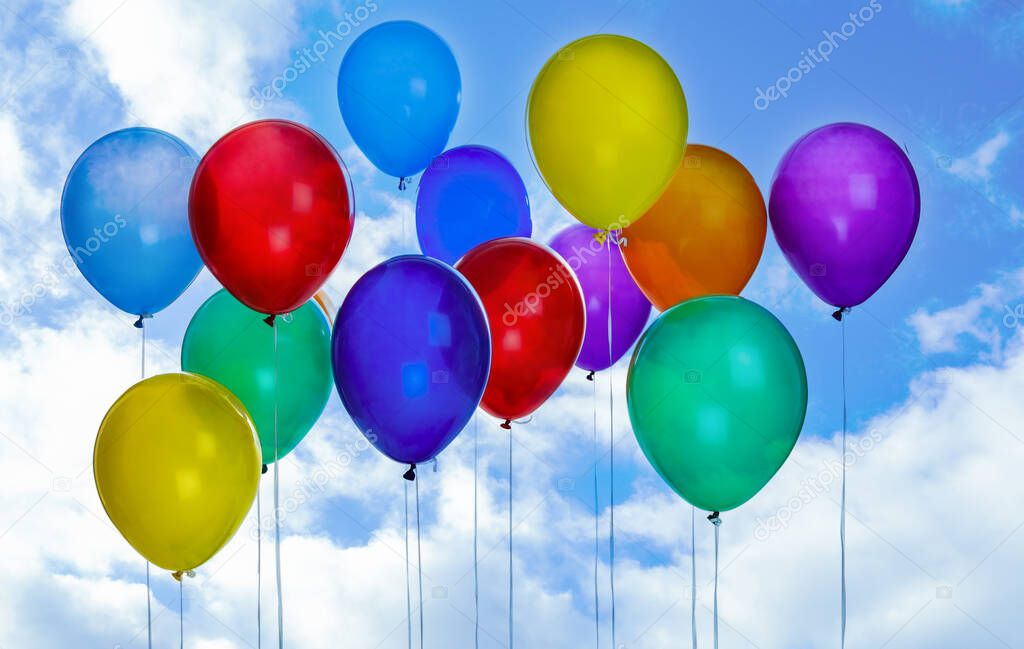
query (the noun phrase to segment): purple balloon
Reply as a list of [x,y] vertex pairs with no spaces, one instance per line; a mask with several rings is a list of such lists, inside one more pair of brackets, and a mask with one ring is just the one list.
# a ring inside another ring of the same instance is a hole
[[770,221],[779,246],[798,275],[823,301],[838,307],[852,307],[864,302],[884,284],[900,264],[910,247],[919,222],[920,194],[917,178],[910,161],[901,148],[882,132],[862,124],[838,123],[818,128],[800,138],[787,152],[778,166],[772,186],[769,204]]
[[490,370],[491,346],[487,317],[477,294],[461,274],[441,262],[418,255],[405,255],[386,260],[363,275],[350,290],[338,312],[332,340],[332,359],[336,386],[343,404],[357,426],[377,449],[395,461],[412,464],[428,461],[442,451],[470,420],[482,396]]
[[532,230],[528,194],[522,179],[512,164],[497,151],[484,146],[468,145],[453,148],[436,157],[424,173],[419,184],[416,207],[417,234],[422,253],[453,265],[469,250],[486,241],[511,236],[530,237]]
[[[586,327],[583,344],[575,365],[587,371],[601,371],[611,366],[627,352],[643,331],[650,315],[651,305],[629,273],[618,246],[605,244],[594,237],[599,231],[578,223],[564,228],[548,244],[564,258],[577,276],[582,288],[586,305]],[[610,278],[612,325],[611,356],[609,352],[609,276]]]

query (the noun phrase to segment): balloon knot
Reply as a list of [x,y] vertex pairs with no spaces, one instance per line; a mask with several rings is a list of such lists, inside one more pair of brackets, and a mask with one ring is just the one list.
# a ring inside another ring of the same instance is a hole
[[144,326],[144,320],[148,318],[154,317],[150,314],[140,314],[137,320],[133,324],[134,328],[142,329]]
[[406,190],[407,186],[407,179],[403,176],[404,177],[400,177],[398,187],[399,190],[402,191]]
[[269,326],[274,327],[275,325],[276,316],[275,314],[271,314],[264,318],[264,322]]
[[501,425],[500,423],[500,427],[506,430],[511,430],[511,421],[510,419],[506,419]]
[[172,576],[176,581],[181,582],[183,577],[195,578],[195,572],[192,570],[180,570],[172,573],[171,577]]
[[262,464],[261,467],[261,475],[265,475],[268,471],[268,465],[266,464]]
[[586,376],[587,381],[594,381],[595,379],[595,373],[592,369]]
[[713,525],[717,527],[721,525],[720,512],[714,510],[707,518]]
[[411,463],[409,469],[403,474],[403,478],[408,481],[415,481],[416,477],[416,463]]
[[839,307],[836,311],[832,313],[832,317],[837,321],[842,321],[844,314],[850,312],[850,307]]

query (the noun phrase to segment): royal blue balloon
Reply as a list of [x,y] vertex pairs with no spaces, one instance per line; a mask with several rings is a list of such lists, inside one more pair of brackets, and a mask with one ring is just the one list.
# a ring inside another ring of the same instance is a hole
[[484,146],[468,145],[448,150],[433,160],[419,182],[416,209],[417,234],[422,252],[450,264],[454,263],[470,250],[480,244],[493,239],[513,236],[530,237],[532,230],[528,195],[522,179],[511,163],[497,151]]
[[345,54],[339,71],[337,92],[341,114],[352,138],[371,162],[383,172],[396,177],[410,177],[426,168],[432,159],[444,150],[458,114],[461,96],[461,79],[457,63],[447,44],[430,29],[412,21],[393,21],[377,25],[358,37]]
[[332,339],[332,357],[335,382],[343,404],[357,426],[377,449],[397,462],[423,463],[439,454],[468,423],[482,396],[490,370],[491,350],[489,327],[483,307],[473,288],[458,271],[432,258],[407,254],[387,260],[367,272],[352,287],[339,310]]
[[66,182],[61,201],[61,218],[63,233],[69,252],[82,273],[95,289],[117,308],[134,315],[152,315],[171,304],[197,276],[203,265],[192,239],[187,208],[189,187],[200,158],[189,146],[171,134],[151,128],[134,127],[106,134],[87,148],[73,165]]

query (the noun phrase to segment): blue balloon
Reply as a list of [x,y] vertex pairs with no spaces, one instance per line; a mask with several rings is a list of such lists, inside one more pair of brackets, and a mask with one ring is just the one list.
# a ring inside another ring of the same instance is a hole
[[358,37],[345,54],[340,67],[337,88],[340,111],[352,138],[372,163],[383,172],[396,177],[407,178],[425,169],[432,159],[444,150],[459,111],[461,80],[457,63],[447,44],[430,29],[412,21],[393,21],[377,25]]
[[420,179],[416,207],[417,234],[422,252],[452,265],[473,247],[492,239],[514,236],[529,238],[532,232],[528,194],[520,176],[511,163],[497,151],[484,146],[468,145],[450,149],[434,159]]
[[100,294],[120,310],[140,316],[155,314],[173,302],[197,276],[203,265],[192,239],[187,210],[189,187],[200,158],[189,146],[171,134],[151,128],[135,127],[108,133],[88,147],[73,165],[65,184],[61,202],[61,222],[67,248],[83,275]]
[[332,357],[335,381],[342,403],[359,429],[378,450],[397,462],[412,464],[426,462],[441,452],[466,425],[481,399],[489,375],[491,346],[488,322],[481,302],[467,280],[450,266],[424,256],[404,255],[385,261],[364,274],[350,290],[338,312],[332,340]]

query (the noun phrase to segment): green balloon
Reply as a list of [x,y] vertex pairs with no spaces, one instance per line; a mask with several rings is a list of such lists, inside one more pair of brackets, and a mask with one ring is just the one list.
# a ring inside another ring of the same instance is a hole
[[806,413],[807,383],[802,355],[787,330],[769,311],[754,303],[735,296],[710,296],[683,302],[660,315],[640,340],[632,357],[627,382],[628,411],[639,445],[658,473],[681,497],[702,510],[729,511],[753,497],[781,467],[797,441]]
[[[256,424],[264,464],[273,463],[275,456],[274,411],[275,393],[274,382],[275,358],[273,329],[264,322],[265,315],[249,309],[223,288],[208,299],[193,316],[185,333],[181,355],[181,369],[211,378],[228,388],[244,405]],[[333,386],[330,352],[331,333],[329,323],[323,312],[312,300],[293,312],[276,318],[278,345],[277,353],[279,388],[277,392],[278,405],[277,458],[283,457],[297,445],[313,426],[324,410]]]

